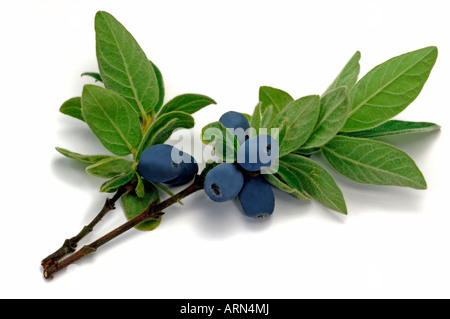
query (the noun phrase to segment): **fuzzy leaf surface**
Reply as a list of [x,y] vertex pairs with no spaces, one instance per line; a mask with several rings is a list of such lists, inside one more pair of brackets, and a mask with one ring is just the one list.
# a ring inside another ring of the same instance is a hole
[[365,138],[371,138],[387,136],[403,134],[429,132],[439,130],[440,126],[434,123],[426,122],[415,122],[395,120],[390,120],[380,125],[370,129],[359,131],[349,132],[347,133],[343,132],[340,134],[347,136]]
[[342,175],[357,182],[366,184],[389,185],[408,187],[419,189],[426,189],[427,186],[424,177],[412,159],[404,152],[392,146],[382,142],[366,139],[342,136],[337,136],[322,148],[323,154],[332,167]]
[[272,128],[282,128],[283,125],[287,127],[280,148],[280,157],[281,157],[301,147],[307,140],[310,136],[316,124],[320,109],[320,98],[316,95],[310,95],[312,96],[307,96],[294,101],[286,105],[283,109],[274,119],[269,126]]
[[119,156],[125,156],[135,152],[142,138],[141,128],[139,118],[137,114],[127,101],[118,94],[114,92],[95,85],[85,85],[83,90],[82,99],[82,111],[86,122],[93,132],[104,146],[113,153]]
[[418,95],[422,89],[437,59],[437,47],[428,47],[395,57],[379,65],[367,73],[353,88],[350,92],[352,105],[348,120],[342,130],[345,132],[357,131],[372,128],[390,119],[406,108]]
[[235,136],[231,131],[226,128],[219,122],[214,122],[205,126],[202,130],[202,141],[204,144],[212,146],[214,149],[216,156],[226,162],[234,162],[236,159],[237,150],[239,146],[239,144]]
[[[144,195],[141,197],[137,195],[134,191],[129,192],[122,196],[121,200],[127,219],[130,220],[142,213],[151,203],[155,202],[159,202],[159,194],[157,190],[151,183],[147,181],[143,181],[144,189]],[[161,216],[157,219],[153,219],[144,221],[136,226],[137,229],[145,231],[149,231],[155,229],[159,225],[161,221]]]
[[159,92],[156,75],[151,63],[142,49],[134,38],[121,23],[108,13],[100,10],[95,17],[96,45],[97,58],[101,77],[106,88],[110,89],[118,93],[124,97],[141,117],[145,117],[146,113],[150,113],[157,104],[159,100],[158,93]]
[[297,185],[313,198],[324,206],[343,214],[347,214],[347,210],[344,198],[342,193],[331,174],[326,171],[323,167],[316,162],[303,156],[294,154],[290,154],[280,159],[280,163],[279,174],[283,176],[283,179],[287,181],[289,185]]
[[325,144],[335,136],[345,124],[350,107],[350,100],[347,89],[344,87],[339,87],[323,95],[320,102],[320,110],[317,122],[313,131],[307,142],[301,147],[306,149],[311,148],[319,147]]
[[332,83],[326,90],[323,95],[337,88],[342,86],[347,87],[349,91],[354,85],[357,81],[358,76],[360,71],[360,66],[359,61],[361,57],[361,54],[358,50],[347,63]]
[[172,134],[176,129],[189,129],[193,127],[195,123],[192,116],[184,112],[177,111],[173,111],[162,115],[156,118],[155,122],[153,122],[147,131],[143,138],[141,143],[137,154],[137,158],[139,158],[143,151],[149,147],[156,144],[163,144]]
[[280,112],[285,106],[294,100],[288,93],[282,90],[267,86],[261,86],[259,90],[259,100],[261,103],[261,110],[265,110],[269,105],[272,105],[276,113]]
[[81,97],[74,97],[64,102],[61,106],[59,110],[62,114],[68,115],[79,120],[84,121],[84,118],[82,113],[81,104]]
[[160,114],[163,114],[175,111],[179,111],[187,113],[192,114],[207,106],[213,104],[217,104],[214,100],[204,95],[196,94],[183,94],[178,96],[177,96],[171,100],[166,104],[162,108]]
[[111,178],[129,171],[133,168],[134,162],[125,159],[120,157],[116,157],[114,158],[110,158],[102,160],[98,162],[87,167],[86,170],[88,174],[104,178]]
[[90,164],[93,164],[106,159],[111,159],[115,158],[115,156],[105,155],[85,155],[70,151],[66,149],[58,147],[54,148],[60,153],[66,157]]

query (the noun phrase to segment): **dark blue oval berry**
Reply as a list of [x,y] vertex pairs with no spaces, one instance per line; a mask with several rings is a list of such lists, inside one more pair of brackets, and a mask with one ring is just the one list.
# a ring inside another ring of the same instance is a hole
[[248,138],[247,131],[250,127],[250,125],[246,117],[241,113],[233,111],[230,111],[223,114],[219,120],[219,121],[225,128],[232,129],[240,145]]
[[275,204],[275,200],[274,195],[272,188],[268,182],[260,175],[259,176],[253,177],[248,176],[245,179],[244,185],[240,192],[238,196],[245,215],[255,218],[264,218],[269,216],[273,213]]
[[138,165],[137,170],[140,175],[147,180],[159,183],[163,183],[175,179],[182,173],[182,169],[180,165],[181,162],[178,157],[171,155],[182,152],[170,145],[164,144],[157,144],[148,148],[142,152]]
[[269,135],[259,135],[251,138],[246,141],[239,148],[237,154],[237,161],[241,167],[245,170],[253,172],[261,170],[262,168],[271,166],[275,162],[277,158],[279,153],[279,149],[278,142]]
[[220,202],[231,200],[237,196],[243,186],[244,180],[242,173],[234,164],[230,163],[221,163],[208,172],[205,178],[204,187],[206,193],[213,201]]
[[188,160],[184,160],[179,164],[181,168],[181,174],[177,177],[176,178],[165,183],[169,186],[177,186],[185,184],[192,180],[194,177],[198,172],[198,165],[194,158],[186,153],[183,153],[189,156],[191,158]]

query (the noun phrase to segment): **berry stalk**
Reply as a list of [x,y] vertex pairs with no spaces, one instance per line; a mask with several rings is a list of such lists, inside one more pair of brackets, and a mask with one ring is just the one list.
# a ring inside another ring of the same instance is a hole
[[158,204],[153,203],[149,205],[146,210],[139,215],[91,243],[81,248],[81,249],[70,256],[64,259],[48,265],[45,267],[43,272],[44,278],[49,279],[53,278],[53,275],[77,261],[97,251],[100,247],[146,220],[159,218],[163,214],[162,211],[175,203],[199,190],[203,189],[204,185],[204,177],[201,175],[196,175],[194,181],[191,185],[180,192],[163,201]]

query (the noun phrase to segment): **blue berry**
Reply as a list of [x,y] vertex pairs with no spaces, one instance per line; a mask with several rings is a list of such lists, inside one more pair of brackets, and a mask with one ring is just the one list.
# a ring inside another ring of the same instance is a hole
[[163,183],[177,178],[182,172],[181,162],[178,157],[173,159],[172,154],[176,154],[176,151],[180,152],[179,150],[170,145],[164,144],[158,144],[150,147],[143,151],[140,158],[137,169],[140,175],[147,180],[159,183]]
[[231,200],[237,196],[243,186],[244,180],[242,172],[232,163],[221,163],[208,172],[205,178],[204,187],[206,193],[213,201],[220,202]]
[[251,138],[246,141],[242,144],[238,150],[237,155],[237,161],[244,170],[253,172],[258,171],[264,167],[268,167],[274,163],[278,157],[279,151],[279,147],[277,141],[268,135],[259,135]]
[[167,182],[166,183],[167,185],[172,186],[177,186],[185,184],[192,180],[194,177],[198,172],[198,165],[194,158],[186,153],[183,153],[190,157],[190,160],[187,161],[185,160],[180,163],[181,169],[181,174],[177,177],[174,179]]
[[254,177],[246,177],[243,188],[241,190],[238,196],[245,215],[256,218],[264,218],[269,216],[273,213],[275,202],[274,194],[272,189],[269,183],[260,175]]
[[248,137],[246,131],[251,127],[247,119],[243,114],[234,111],[230,111],[225,113],[220,117],[219,122],[225,127],[229,129],[233,129],[236,137],[239,143],[242,144]]

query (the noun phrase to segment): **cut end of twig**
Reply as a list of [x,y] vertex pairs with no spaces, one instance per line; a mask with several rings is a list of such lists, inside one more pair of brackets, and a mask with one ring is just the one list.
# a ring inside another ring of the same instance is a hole
[[50,276],[48,273],[47,269],[44,269],[43,274],[45,279],[53,279],[53,276]]

